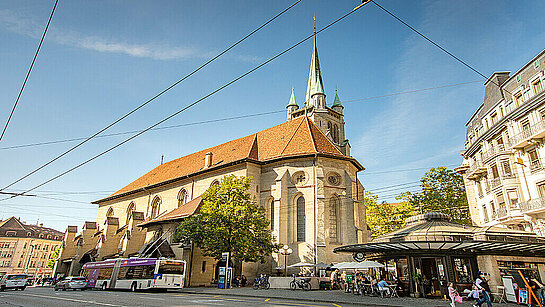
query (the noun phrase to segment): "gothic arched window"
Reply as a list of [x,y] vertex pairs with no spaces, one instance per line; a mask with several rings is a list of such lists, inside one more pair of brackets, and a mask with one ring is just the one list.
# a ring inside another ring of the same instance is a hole
[[188,195],[186,190],[182,188],[178,194],[178,207],[180,207],[186,203],[187,203],[187,201]]
[[157,196],[156,196],[153,201],[151,207],[151,214],[150,216],[152,219],[158,216],[160,211],[161,199]]
[[305,240],[306,217],[305,208],[305,200],[303,196],[300,196],[296,201],[296,207],[297,215],[296,213],[297,218],[296,222],[297,236],[297,241],[300,242],[304,242]]
[[329,204],[329,236],[332,241],[337,241],[339,238],[338,232],[340,227],[340,222],[339,218],[340,214],[340,199],[337,195],[333,195],[330,199]]
[[268,207],[267,205],[269,212],[270,210],[270,229],[273,230],[274,230],[274,220],[275,216],[274,207],[274,199],[271,197],[268,201]]
[[338,125],[336,124],[334,124],[333,129],[333,138],[334,142],[339,143],[339,132]]
[[127,208],[126,213],[126,224],[128,224],[131,216],[132,212],[136,210],[136,207],[134,202],[131,202]]
[[112,207],[110,207],[107,212],[106,215],[106,217],[112,217],[114,215],[114,211]]

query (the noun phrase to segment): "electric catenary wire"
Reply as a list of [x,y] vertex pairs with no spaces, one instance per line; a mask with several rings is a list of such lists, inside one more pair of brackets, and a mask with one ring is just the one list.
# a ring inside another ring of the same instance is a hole
[[[378,7],[398,21],[429,42],[462,64],[468,68],[482,77],[486,80],[489,79],[485,75],[458,57],[441,46],[419,31],[397,16],[373,0],[369,0],[372,2]],[[488,80],[492,83],[501,88],[501,86],[493,80]],[[504,89],[506,92],[510,93],[509,91]]]
[[213,91],[174,113],[125,140],[96,155],[65,171],[60,174],[55,176],[36,186],[17,195],[2,199],[0,199],[0,202],[9,199],[17,197],[34,190],[51,182],[67,174],[92,161],[119,147],[155,127],[165,122],[196,105],[233,84],[254,72],[269,63],[295,48],[313,37],[320,32],[324,31],[355,12],[363,6],[361,5],[330,23],[320,30],[315,32],[286,49],[253,68]]
[[56,0],[43,33],[39,44],[25,78],[12,109],[9,116],[7,121],[0,136],[0,142],[4,136],[12,117],[17,106],[23,91],[25,87],[34,65],[42,45],[49,27],[59,0]]
[[140,109],[153,101],[199,71],[206,66],[217,59],[264,27],[300,2],[302,0],[299,0],[294,3],[254,30],[235,43],[188,74],[140,105],[116,120],[82,141],[51,160],[15,181],[4,187],[0,191],[10,187],[23,180],[44,168],[71,152],[97,136],[126,118]]
[[[277,111],[273,111],[256,113],[230,117],[194,122],[174,125],[159,127],[149,130],[153,131],[177,128],[197,125],[204,124],[221,122],[248,118],[283,113],[287,112],[284,110],[279,110]],[[372,100],[394,96],[409,94],[457,86],[470,84],[478,82],[482,82],[482,79],[473,81],[451,84],[406,91],[393,93],[382,95],[341,101],[341,103],[349,103],[361,101]],[[0,150],[4,150],[25,148],[39,146],[58,144],[83,140],[87,137],[79,137],[77,138],[73,138],[24,144],[0,147]],[[117,136],[131,134],[143,131],[141,130],[131,130],[133,131],[128,131],[98,135],[94,138],[101,138]]]

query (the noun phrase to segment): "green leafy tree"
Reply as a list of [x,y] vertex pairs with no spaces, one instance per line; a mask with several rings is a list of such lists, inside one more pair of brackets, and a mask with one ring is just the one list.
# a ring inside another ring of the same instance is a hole
[[47,265],[48,268],[53,269],[56,261],[59,256],[60,250],[60,248],[52,252],[48,260]]
[[415,207],[405,201],[394,205],[386,202],[378,203],[378,196],[366,191],[365,192],[364,196],[366,207],[366,211],[367,223],[371,230],[371,236],[374,238],[401,228],[405,225],[405,219],[416,214]]
[[471,224],[471,220],[463,178],[461,175],[445,167],[440,167],[436,168],[432,168],[422,177],[421,182],[422,191],[418,193],[405,193],[399,197],[417,208],[419,212],[423,213],[435,211],[444,213],[449,215],[455,222],[463,224]]
[[174,237],[175,241],[186,243],[195,243],[202,251],[203,255],[212,257],[220,260],[222,252],[229,252],[234,265],[235,274],[240,274],[242,262],[255,262],[261,260],[279,247],[272,242],[272,238],[268,220],[265,215],[265,210],[257,204],[248,192],[252,179],[247,177],[238,177],[231,175],[223,178],[219,184],[211,186],[202,196],[203,204],[198,215],[192,216],[183,220],[178,227]]

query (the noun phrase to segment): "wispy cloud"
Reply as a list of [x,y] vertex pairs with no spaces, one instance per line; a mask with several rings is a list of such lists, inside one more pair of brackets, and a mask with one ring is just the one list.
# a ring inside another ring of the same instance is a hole
[[[134,43],[118,40],[110,40],[99,37],[62,29],[58,28],[53,25],[48,34],[48,40],[60,44],[71,47],[84,49],[104,53],[121,54],[141,58],[149,58],[157,60],[174,60],[181,61],[191,59],[207,59],[215,55],[216,51],[204,51],[192,46],[174,46],[162,43]],[[21,16],[9,10],[0,10],[0,28],[3,28],[11,32],[35,38],[39,38],[43,30],[43,26],[30,18]],[[256,56],[233,54],[227,54],[225,57],[238,61],[253,63],[259,62],[261,58]]]

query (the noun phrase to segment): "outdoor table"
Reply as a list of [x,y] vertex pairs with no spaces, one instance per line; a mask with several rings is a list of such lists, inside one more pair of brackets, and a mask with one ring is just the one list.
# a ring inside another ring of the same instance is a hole
[[398,293],[397,292],[397,285],[390,285],[388,286],[390,290],[390,297],[399,297]]

